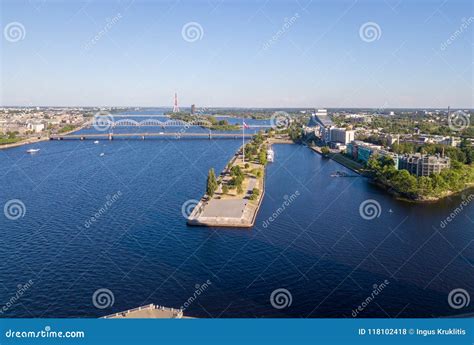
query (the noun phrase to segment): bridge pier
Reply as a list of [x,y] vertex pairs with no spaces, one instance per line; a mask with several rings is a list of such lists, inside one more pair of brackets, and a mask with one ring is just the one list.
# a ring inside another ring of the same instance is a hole
[[145,140],[145,136],[143,134],[142,136],[142,140]]
[[109,133],[108,138],[109,141],[112,141],[113,140],[113,136],[112,133]]

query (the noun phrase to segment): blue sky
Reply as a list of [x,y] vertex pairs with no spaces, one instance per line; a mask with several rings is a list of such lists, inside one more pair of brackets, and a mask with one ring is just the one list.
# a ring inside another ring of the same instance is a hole
[[[473,107],[474,12],[472,0],[425,0],[243,1],[142,1],[138,0],[104,1],[21,1],[1,0],[1,105],[134,106],[166,106],[172,104],[174,92],[178,92],[181,105],[271,107],[372,107],[379,108],[402,107]],[[198,22],[199,39],[193,42],[183,38],[182,29],[189,22]],[[14,42],[5,30],[12,21],[24,26],[24,38]],[[370,41],[359,29],[367,23],[373,23],[377,39]],[[461,33],[451,40],[450,36],[461,29]]]

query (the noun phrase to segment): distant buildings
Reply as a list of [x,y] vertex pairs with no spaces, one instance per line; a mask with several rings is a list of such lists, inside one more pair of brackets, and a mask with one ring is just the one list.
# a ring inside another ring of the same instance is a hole
[[355,140],[355,131],[353,130],[347,130],[344,128],[330,128],[330,136],[329,141],[341,143],[345,145]]
[[311,126],[315,126],[314,133],[319,139],[327,144],[332,147],[341,148],[355,139],[355,131],[336,127],[334,123],[329,116],[326,109],[318,109],[313,115],[309,125]]
[[313,115],[314,118],[319,125],[323,127],[329,127],[334,126],[334,124],[328,114],[327,109],[318,109]]
[[44,123],[38,122],[31,122],[27,124],[27,128],[35,133],[39,133],[43,131],[45,128],[45,127]]
[[412,174],[419,176],[429,176],[435,173],[440,173],[444,169],[450,168],[450,158],[446,157],[442,157],[438,155],[423,155],[419,153],[414,154],[407,154],[399,157],[399,168],[404,169],[408,171]]
[[450,168],[450,158],[437,155],[423,155],[420,153],[400,155],[386,150],[381,146],[359,141],[353,141],[347,145],[346,153],[354,159],[363,162],[367,164],[371,156],[376,154],[380,156],[391,157],[395,164],[395,168],[400,169],[398,170],[404,169],[413,174],[419,176],[429,176],[433,174],[439,173],[444,169]]
[[348,144],[346,149],[346,153],[354,159],[363,162],[367,164],[371,156],[375,154],[382,156],[390,157],[394,162],[396,169],[399,169],[399,158],[397,154],[386,150],[381,146],[361,141],[353,141]]

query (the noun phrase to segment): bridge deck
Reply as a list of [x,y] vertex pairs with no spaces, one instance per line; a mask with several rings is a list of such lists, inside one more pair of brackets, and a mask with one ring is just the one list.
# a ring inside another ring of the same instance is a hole
[[[50,136],[50,140],[63,140],[72,139],[87,140],[103,138],[133,138],[158,137],[168,138],[171,137],[178,138],[185,137],[190,138],[194,137],[203,138],[242,138],[242,133],[221,133],[217,132],[207,133],[191,133],[169,132],[161,132],[159,133],[115,133],[111,134],[107,133],[80,134],[60,135],[54,135]],[[249,138],[255,134],[244,133],[244,137]]]

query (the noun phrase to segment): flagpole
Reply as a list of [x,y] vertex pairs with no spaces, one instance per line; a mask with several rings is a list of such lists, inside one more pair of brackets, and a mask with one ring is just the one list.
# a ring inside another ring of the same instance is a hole
[[242,145],[243,149],[243,158],[242,162],[245,163],[245,149],[244,134],[245,124],[244,126],[244,122],[243,120],[242,127],[242,141],[243,147]]

